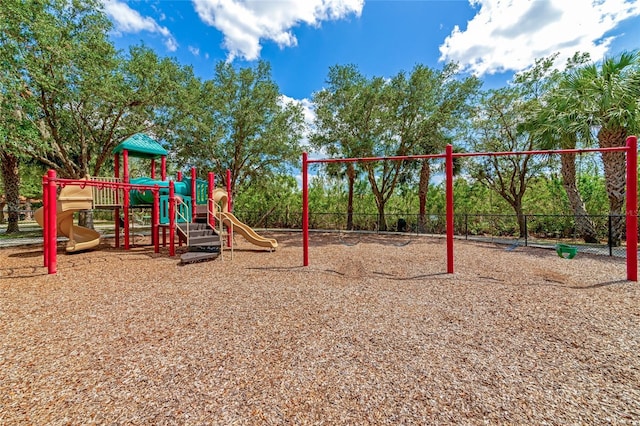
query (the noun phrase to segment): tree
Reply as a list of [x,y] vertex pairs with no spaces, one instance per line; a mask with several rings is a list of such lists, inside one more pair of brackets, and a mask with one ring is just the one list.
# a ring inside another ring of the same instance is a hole
[[62,177],[79,178],[88,174],[99,175],[101,169],[111,158],[112,149],[121,141],[134,133],[148,132],[160,138],[176,119],[177,103],[182,98],[181,93],[193,77],[191,69],[179,67],[172,59],[159,59],[149,48],[133,47],[126,57],[117,52],[106,36],[112,24],[100,9],[101,3],[95,0],[82,0],[70,2],[65,0],[8,0],[2,3],[3,37],[11,48],[9,60],[13,65],[10,78],[20,82],[37,107],[28,118],[34,123],[43,123],[41,138],[24,141],[23,151],[48,167],[56,169]]
[[[533,103],[530,117],[525,125],[537,141],[536,145],[540,149],[575,149],[581,139],[584,143],[590,139],[590,131],[588,117],[582,114],[579,107],[580,101],[571,90],[568,90],[566,78],[568,71],[588,60],[588,55],[577,54],[569,60],[565,72],[555,71],[551,68],[557,55],[537,61],[534,69],[537,74],[537,78],[544,87],[543,93],[538,102]],[[563,186],[567,194],[568,200],[574,215],[576,231],[588,243],[599,243],[595,226],[588,214],[577,184],[576,171],[576,154],[568,153],[560,155],[560,168]]]
[[272,79],[270,65],[262,60],[255,67],[236,69],[232,64],[221,62],[217,64],[214,77],[201,85],[198,99],[194,99],[196,105],[186,126],[177,129],[173,144],[177,151],[179,160],[184,164],[191,163],[213,171],[220,175],[228,168],[232,173],[231,192],[236,193],[239,188],[247,186],[262,179],[269,179],[278,173],[287,173],[289,166],[299,158],[300,146],[304,124],[301,106],[294,102],[287,102]]
[[[20,175],[19,170],[20,161],[23,156],[23,146],[26,141],[39,140],[39,133],[35,123],[28,119],[35,109],[30,91],[15,72],[20,56],[19,45],[10,37],[11,23],[9,16],[18,8],[16,3],[6,2],[0,8],[0,64],[0,168],[8,214],[7,233],[14,233],[19,232]],[[0,212],[3,220],[5,214]]]
[[[347,65],[345,66],[334,66],[330,68],[328,77],[326,82],[328,87],[318,92],[314,93],[313,98],[316,113],[314,126],[315,130],[310,137],[311,143],[317,148],[325,151],[330,156],[350,158],[364,157],[365,151],[354,130],[358,123],[358,115],[350,110],[350,104],[358,95],[366,83],[366,79],[357,69],[356,65]],[[353,206],[354,186],[359,170],[354,162],[344,163],[344,174],[347,178],[348,185],[346,230],[353,230]],[[327,170],[331,175],[336,176],[341,174],[333,167],[328,165]]]
[[[597,140],[600,148],[619,147],[624,146],[627,136],[640,129],[640,102],[640,52],[625,52],[616,57],[605,58],[602,62],[585,65],[577,68],[568,74],[565,85],[568,92],[572,92],[573,99],[578,100],[572,106],[578,109],[581,115],[586,117],[590,126],[597,129]],[[623,152],[610,152],[602,154],[607,193],[609,199],[610,213],[613,217],[612,242],[619,245],[624,228],[625,177],[625,156]]]
[[[418,64],[407,79],[403,73],[398,74],[392,81],[395,117],[393,118],[394,131],[407,146],[411,146],[415,155],[443,153],[446,145],[452,141],[452,136],[471,112],[469,101],[477,92],[481,83],[476,77],[457,79],[458,66],[454,64],[446,64],[442,70],[434,70]],[[418,196],[419,200],[419,228],[423,231],[426,218],[426,203],[431,173],[431,162],[427,158],[418,162],[419,170]]]
[[[399,133],[395,114],[400,107],[407,102],[394,86],[393,81],[389,82],[381,77],[365,78],[354,65],[332,67],[329,72],[328,88],[314,95],[317,116],[316,123],[316,131],[311,140],[331,154],[354,158],[363,157],[386,157],[408,155],[415,140],[408,135]],[[406,169],[405,165],[399,161],[359,162],[357,167],[365,173],[375,198],[378,215],[378,225],[380,230],[386,230],[385,207]],[[347,176],[349,176],[349,199],[352,199],[353,189],[356,174],[351,165],[347,164]],[[400,76],[395,78],[399,81],[404,77]]]
[[[471,144],[475,151],[499,152],[510,151],[526,151],[534,149],[534,138],[522,126],[525,111],[528,106],[526,100],[527,93],[521,85],[509,87],[490,91],[483,96],[479,104],[479,109],[473,123],[475,131]],[[520,238],[525,237],[525,218],[523,208],[523,198],[531,180],[544,169],[545,164],[532,155],[511,155],[509,156],[489,156],[479,157],[471,166],[471,172],[474,177],[488,188],[494,191],[508,203],[514,211],[517,217]]]

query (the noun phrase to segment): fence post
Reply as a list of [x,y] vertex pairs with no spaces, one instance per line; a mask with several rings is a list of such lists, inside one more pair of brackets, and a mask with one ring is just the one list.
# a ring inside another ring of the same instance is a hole
[[465,240],[468,240],[468,213],[466,213],[464,214],[465,228]]
[[610,213],[608,216],[608,240],[609,256],[613,256],[613,246],[612,225],[612,216]]

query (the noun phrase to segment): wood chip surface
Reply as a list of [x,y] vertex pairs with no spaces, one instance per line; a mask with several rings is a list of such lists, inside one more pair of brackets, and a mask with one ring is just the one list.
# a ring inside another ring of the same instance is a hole
[[133,425],[329,425],[478,424],[640,424],[640,284],[627,282],[624,259],[579,254],[574,260],[561,259],[553,251],[521,247],[511,251],[494,244],[455,241],[456,274],[446,274],[445,240],[404,236],[311,234],[310,267],[302,267],[301,234],[273,233],[280,243],[276,253],[257,249],[238,236],[234,258],[182,266],[164,250],[156,255],[150,246],[138,246],[128,251],[113,248],[108,240],[96,251],[67,255],[60,246],[57,275],[46,275],[41,245],[0,250],[0,425],[120,424]]

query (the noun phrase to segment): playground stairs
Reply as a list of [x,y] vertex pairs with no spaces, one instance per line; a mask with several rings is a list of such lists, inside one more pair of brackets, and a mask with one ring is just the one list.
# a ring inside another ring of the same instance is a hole
[[181,263],[185,264],[211,260],[216,258],[220,255],[221,247],[220,236],[205,222],[187,223],[182,223],[178,224],[177,231],[179,238],[183,241],[188,242],[188,252],[181,254]]

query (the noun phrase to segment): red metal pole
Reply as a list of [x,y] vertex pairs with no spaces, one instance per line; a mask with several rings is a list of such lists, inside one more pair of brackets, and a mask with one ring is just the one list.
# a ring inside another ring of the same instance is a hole
[[44,174],[42,180],[42,185],[43,205],[42,209],[43,215],[42,219],[43,231],[43,247],[44,267],[47,267],[49,263],[48,236],[49,227],[48,220],[49,197],[48,184],[47,174]]
[[161,180],[164,181],[166,180],[166,156],[162,156],[161,159]]
[[[130,245],[129,222],[130,219],[129,216],[130,194],[129,189],[124,189],[123,205],[124,213],[123,211],[124,221],[124,249],[129,251]],[[123,183],[129,183],[129,175],[128,154],[128,150],[122,150],[123,160]]]
[[208,172],[208,193],[207,198],[208,196],[207,207],[207,221],[211,227],[215,229],[215,215],[213,215],[213,196],[215,185],[215,174],[212,172]]
[[[226,171],[227,200],[227,210],[228,212],[232,212],[232,201],[231,178],[231,172],[228,168]],[[229,228],[229,230],[227,238],[227,246],[230,247],[232,246],[232,239],[231,228]]]
[[175,193],[174,182],[170,180],[169,185],[169,256],[175,256],[175,241],[174,243],[175,235],[175,226],[176,222],[175,213]]
[[151,159],[151,178],[154,179],[155,179],[156,173],[156,168],[155,159]]
[[153,193],[154,199],[152,214],[152,235],[154,246],[154,252],[159,254],[159,190],[158,185],[156,185]]
[[191,216],[192,223],[195,223],[196,219],[196,214],[197,214],[196,210],[197,192],[197,175],[196,168],[192,166],[191,171],[191,195],[192,201],[191,199],[192,209],[192,218]]
[[302,158],[302,217],[303,239],[303,266],[309,266],[309,233],[308,214],[309,216],[308,207],[308,154],[303,151]]
[[126,149],[122,151],[123,161],[123,182],[125,183],[129,183],[129,174],[128,153],[128,149],[127,151]]
[[49,261],[48,266],[48,274],[57,274],[57,202],[56,204],[57,196],[56,174],[55,170],[48,170],[48,212],[44,211],[48,218],[44,220],[49,226],[49,231],[47,232],[49,248],[47,248]]
[[[114,223],[115,233],[115,247],[118,248],[120,247],[120,218],[119,214],[121,209],[117,206],[114,210],[114,217],[115,225]],[[114,177],[119,180],[120,176],[120,171],[119,164],[120,166],[119,154],[114,154]],[[120,203],[121,198],[119,197],[121,189],[116,189],[115,192],[117,200],[114,200],[118,203]]]
[[181,182],[182,180],[182,172],[180,171],[177,172],[176,181]]
[[627,264],[627,280],[632,281],[637,281],[638,255],[638,204],[637,143],[637,136],[631,136],[627,138],[627,186],[626,190],[627,196],[626,222]]
[[453,148],[451,144],[447,144],[445,153],[446,157],[446,229],[447,251],[447,273],[452,274],[454,273],[454,225],[453,186]]

